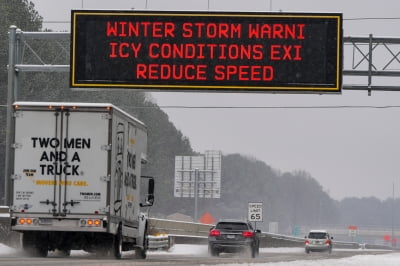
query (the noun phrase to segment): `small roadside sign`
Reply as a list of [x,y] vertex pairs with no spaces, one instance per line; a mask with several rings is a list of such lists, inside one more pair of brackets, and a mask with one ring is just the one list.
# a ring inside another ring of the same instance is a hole
[[248,206],[248,220],[251,222],[262,222],[263,220],[263,215],[262,211],[263,207],[263,203],[259,202],[257,203],[249,203]]
[[349,237],[353,237],[357,236],[358,227],[353,225],[349,225],[351,226],[348,226],[348,231],[349,229],[348,233]]

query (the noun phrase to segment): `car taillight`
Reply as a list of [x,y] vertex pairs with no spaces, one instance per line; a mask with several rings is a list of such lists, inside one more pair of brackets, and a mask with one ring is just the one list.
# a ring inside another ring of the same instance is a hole
[[245,231],[243,232],[242,233],[243,237],[249,238],[253,238],[254,234],[252,231]]
[[220,231],[215,229],[214,229],[210,231],[209,236],[214,236],[215,237],[220,236]]
[[305,244],[309,244],[309,240],[305,240]]
[[331,240],[326,240],[325,244],[331,245],[329,244],[331,244]]

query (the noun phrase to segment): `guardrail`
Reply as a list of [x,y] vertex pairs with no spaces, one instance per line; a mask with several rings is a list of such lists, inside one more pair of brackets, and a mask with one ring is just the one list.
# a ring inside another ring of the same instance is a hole
[[151,249],[160,249],[167,250],[172,246],[171,239],[168,235],[149,235],[148,238],[148,248]]
[[[295,237],[264,232],[263,231],[260,243],[260,247],[304,247],[304,238]],[[379,249],[390,250],[394,250],[397,248],[384,245],[366,244],[362,244],[355,242],[351,242],[337,241],[333,240],[333,248],[354,249]]]
[[[162,249],[167,250],[175,244],[207,244],[209,231],[213,225],[180,221],[154,218],[149,218],[149,249]],[[270,233],[268,232],[261,232],[260,247],[304,247],[304,238],[290,236]],[[18,247],[20,238],[20,233],[10,231],[10,225],[8,207],[4,207],[0,206],[0,242],[13,247]],[[359,248],[370,249],[382,249],[393,250],[393,247],[381,245],[361,244],[354,242],[348,242],[334,241],[333,244],[335,248],[359,249]]]
[[187,222],[171,220],[153,218],[149,218],[150,230],[150,234],[164,233],[169,235],[178,236],[206,237],[207,237],[210,229],[211,229],[212,225],[207,224]]
[[[208,233],[212,225],[197,223],[186,222],[162,219],[149,218],[152,233],[163,233],[168,234],[170,240],[169,247],[175,243],[178,244],[207,244],[207,239]],[[260,247],[304,247],[304,238],[295,237],[284,235],[262,232],[260,240]],[[361,248],[370,249],[394,249],[391,247],[382,245],[360,244],[356,242],[352,242],[334,241],[333,244],[335,248],[357,249]]]

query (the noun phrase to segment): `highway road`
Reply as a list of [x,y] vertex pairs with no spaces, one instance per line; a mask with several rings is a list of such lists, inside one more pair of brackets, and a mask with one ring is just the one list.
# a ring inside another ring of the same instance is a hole
[[73,251],[70,257],[63,257],[56,253],[50,253],[48,258],[33,258],[25,256],[19,252],[4,254],[0,257],[0,265],[16,265],[20,266],[27,265],[31,266],[42,265],[55,265],[60,266],[69,265],[111,265],[109,266],[134,265],[140,266],[149,265],[210,265],[223,264],[246,263],[246,265],[253,263],[286,262],[290,261],[307,260],[338,259],[362,254],[364,255],[379,254],[383,254],[390,251],[368,250],[334,250],[332,254],[322,253],[317,253],[305,254],[301,248],[289,248],[285,250],[279,249],[261,249],[259,258],[248,258],[243,255],[233,254],[223,254],[219,257],[209,257],[207,253],[207,247],[198,245],[185,245],[184,252],[178,250],[166,251],[149,251],[147,260],[138,260],[134,259],[133,253],[125,252],[122,259],[118,260],[106,258],[99,258],[91,254],[80,251]]

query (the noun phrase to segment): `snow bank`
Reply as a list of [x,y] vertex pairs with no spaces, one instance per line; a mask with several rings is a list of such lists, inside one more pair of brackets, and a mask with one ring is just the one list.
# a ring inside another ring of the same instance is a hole
[[0,243],[0,256],[3,255],[12,255],[17,253],[17,250],[13,248],[12,248]]
[[[290,262],[258,263],[245,264],[245,265],[258,266],[334,266],[400,266],[400,253],[387,253],[389,254],[373,255],[356,255],[356,256],[339,259],[311,260],[302,260]],[[207,245],[181,245],[174,245],[167,253],[175,255],[192,255],[196,257],[204,257],[208,256]],[[259,250],[262,253],[304,253],[304,248],[263,248]],[[18,251],[15,249],[2,244],[0,244],[0,255],[15,255]],[[85,256],[89,253],[82,251],[73,251],[71,255],[74,256]],[[165,254],[167,251],[149,251],[149,255]],[[244,264],[230,264],[230,266],[244,266]],[[225,264],[218,266],[227,266]],[[347,251],[355,251],[350,249]]]
[[[356,255],[356,256],[339,259],[311,260],[302,260],[290,262],[259,263],[245,264],[245,265],[258,266],[334,266],[400,266],[400,253],[388,253],[390,254],[370,255]],[[203,245],[182,245],[174,245],[169,252],[176,255],[192,255],[199,257],[208,256],[207,246]],[[304,248],[261,248],[259,253],[304,253]],[[165,251],[152,251],[148,254],[165,254]],[[363,250],[346,249],[342,249],[351,252],[352,251],[357,251],[359,252]],[[230,264],[230,266],[245,266],[242,264]],[[222,265],[215,265],[218,266],[226,266],[226,264]],[[368,249],[363,251],[368,252]],[[337,250],[342,250],[340,249],[334,249]]]
[[[256,263],[250,265],[252,266],[400,266],[400,253],[393,253],[392,254],[372,255],[359,255],[351,257],[339,259],[314,260],[302,260],[290,262],[285,262],[263,263],[262,264]],[[243,266],[243,264],[232,264],[229,266]]]

